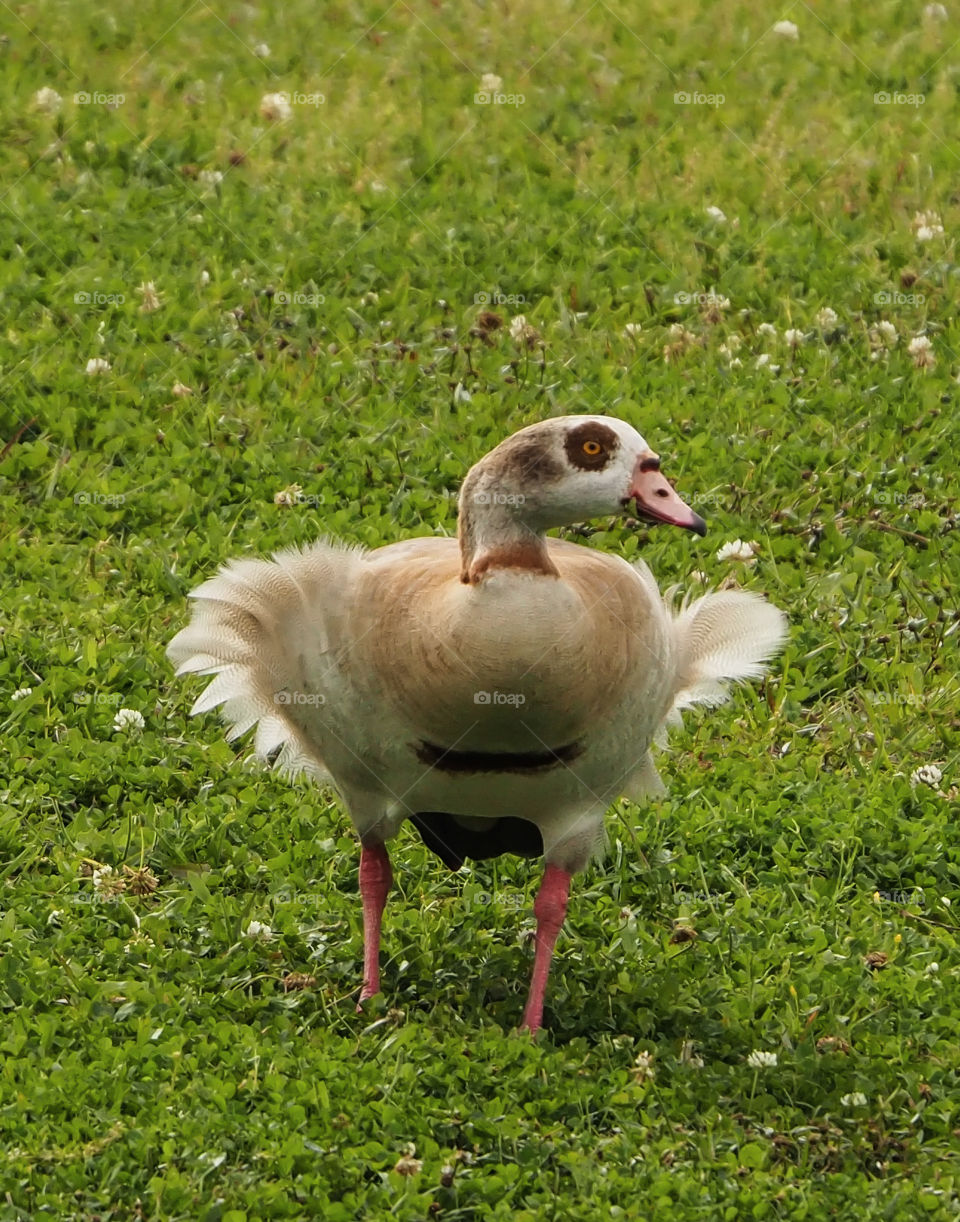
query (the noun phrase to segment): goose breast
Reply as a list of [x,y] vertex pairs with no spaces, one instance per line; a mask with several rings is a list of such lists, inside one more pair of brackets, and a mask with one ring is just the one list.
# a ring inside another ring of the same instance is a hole
[[[475,586],[458,581],[459,553],[453,540],[430,540],[412,550],[406,543],[375,552],[357,578],[347,664],[355,683],[376,689],[396,717],[408,724],[408,736],[466,751],[511,752],[535,751],[580,741],[614,718],[649,712],[650,733],[664,712],[672,642],[662,604],[630,565],[620,559],[560,541],[551,541],[550,556],[560,576],[548,579],[506,570]],[[639,724],[628,734],[635,747]]]

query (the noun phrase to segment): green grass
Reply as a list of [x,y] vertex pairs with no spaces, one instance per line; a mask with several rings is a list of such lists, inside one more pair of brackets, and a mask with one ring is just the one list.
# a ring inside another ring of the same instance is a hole
[[[956,24],[902,4],[784,6],[800,37],[777,36],[756,7],[734,3],[383,5],[52,4],[0,8],[0,561],[0,878],[0,1219],[275,1219],[952,1218],[960,1189],[957,758],[957,491]],[[455,529],[455,493],[466,468],[511,430],[554,413],[621,415],[639,427],[712,530],[707,540],[595,521],[583,543],[650,562],[662,585],[713,586],[732,574],[788,611],[793,636],[770,678],[719,710],[691,715],[661,762],[670,797],[610,812],[610,854],[577,881],[537,1041],[516,1034],[528,981],[536,866],[509,858],[452,876],[406,831],[393,848],[397,879],[384,922],[384,994],[355,1015],[361,944],[357,846],[331,793],[291,786],[225,744],[216,718],[187,719],[197,683],[173,683],[163,647],[187,616],[185,594],[224,560],[332,535],[369,545]],[[542,347],[478,332],[479,295],[499,293],[542,334]],[[287,123],[260,117],[263,94],[301,94]],[[714,558],[735,537],[761,544],[750,569]],[[108,864],[127,881],[122,894],[100,896],[88,872]],[[474,104],[485,71],[522,104]],[[945,233],[919,241],[912,223],[917,211],[939,213]],[[112,729],[121,706],[143,714],[143,731]],[[922,367],[908,345],[928,336],[936,364]],[[880,92],[924,95],[923,105],[874,102]],[[915,768],[939,766],[940,785],[910,784]],[[681,92],[724,95],[716,105],[675,103]],[[694,298],[714,288],[730,305],[712,313]],[[131,872],[144,867],[158,886],[138,897]],[[33,104],[44,86],[63,98],[54,113]],[[751,1068],[753,1050],[776,1052],[777,1068]],[[273,495],[296,483],[301,503],[283,509]],[[251,919],[273,928],[266,942],[243,936]],[[312,988],[284,989],[288,973],[316,977]],[[113,110],[76,93],[124,95]],[[412,1144],[419,1172],[394,1170]]]

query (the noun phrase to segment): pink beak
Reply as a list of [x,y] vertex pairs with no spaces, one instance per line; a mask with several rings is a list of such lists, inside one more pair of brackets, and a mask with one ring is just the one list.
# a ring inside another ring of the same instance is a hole
[[670,524],[692,530],[701,536],[706,535],[706,524],[702,518],[681,500],[667,480],[660,472],[660,461],[656,455],[649,453],[639,459],[634,470],[629,491],[623,503],[635,502],[638,515],[648,520]]

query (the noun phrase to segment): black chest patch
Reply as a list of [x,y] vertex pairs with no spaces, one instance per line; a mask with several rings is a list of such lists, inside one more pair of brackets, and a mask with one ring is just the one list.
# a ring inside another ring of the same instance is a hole
[[512,816],[490,819],[487,826],[477,830],[465,827],[451,814],[436,812],[421,812],[409,818],[427,847],[439,856],[451,870],[459,870],[467,857],[476,860],[483,860],[510,853],[526,857],[536,857],[543,854],[543,841],[539,828],[529,820]]
[[420,762],[444,772],[459,773],[531,773],[572,761],[582,752],[582,745],[576,742],[541,751],[517,752],[495,752],[459,751],[423,741],[413,748]]

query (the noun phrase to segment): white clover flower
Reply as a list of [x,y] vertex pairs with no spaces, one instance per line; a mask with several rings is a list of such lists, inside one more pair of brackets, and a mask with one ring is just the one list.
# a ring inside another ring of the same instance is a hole
[[122,732],[130,729],[141,730],[145,727],[145,721],[143,716],[139,711],[126,708],[120,708],[116,714],[114,719],[113,728],[115,732]]
[[885,343],[895,344],[898,338],[896,327],[890,321],[882,320],[876,324],[876,330]]
[[721,546],[715,554],[718,561],[733,560],[750,564],[755,563],[755,557],[759,550],[759,545],[756,541],[745,542],[739,538]]
[[647,1051],[641,1051],[636,1058],[631,1073],[638,1081],[653,1080],[656,1075],[656,1071],[653,1066],[654,1054]]
[[85,369],[86,374],[90,376],[96,376],[110,371],[111,367],[110,363],[105,358],[95,357],[89,359],[86,364]]
[[951,908],[951,901],[949,897],[943,896],[945,897],[940,897],[941,904],[947,908]]
[[464,386],[462,382],[458,382],[454,390],[453,397],[454,403],[459,404],[472,402],[472,397],[470,393]]
[[264,42],[260,42],[252,48],[254,54],[259,58],[265,59],[270,57],[271,51],[269,45]]
[[781,37],[793,40],[798,40],[799,36],[799,30],[796,24],[788,20],[781,20],[774,24],[771,32]]
[[255,920],[251,920],[244,931],[244,936],[251,940],[257,940],[268,941],[272,939],[274,935],[270,926]]
[[206,270],[202,270],[200,276],[200,282],[201,286],[207,286],[210,282],[210,273]]
[[842,1106],[847,1107],[862,1107],[867,1105],[867,1096],[859,1091],[843,1095],[840,1101]]
[[816,314],[816,320],[819,327],[823,330],[828,330],[834,327],[838,321],[838,316],[832,308],[828,307],[824,307]]
[[125,883],[118,873],[112,866],[107,865],[96,868],[93,872],[92,881],[95,893],[102,897],[115,897],[125,890]]
[[943,236],[944,230],[940,214],[933,211],[917,211],[911,224],[918,241],[923,242],[929,241],[934,238]]
[[108,865],[94,870],[92,876],[93,885],[95,890],[99,891],[103,889],[109,879],[114,873],[113,867]]
[[44,113],[54,114],[62,107],[62,97],[56,90],[50,87],[43,87],[35,92],[33,99],[34,108]]
[[918,768],[911,773],[910,782],[912,786],[923,784],[933,787],[939,786],[942,780],[943,775],[941,769],[935,765],[925,765]]
[[422,1160],[415,1157],[417,1149],[413,1143],[407,1143],[402,1154],[393,1168],[394,1172],[403,1176],[411,1176],[420,1174],[423,1164]]
[[194,393],[193,389],[179,381],[176,381],[173,386],[172,393],[175,397],[186,397],[190,396]]
[[932,3],[926,5],[923,11],[924,18],[929,21],[946,21],[948,18],[948,12],[945,6],[940,3]]
[[753,1050],[747,1058],[747,1064],[751,1067],[756,1069],[777,1067],[778,1061],[777,1053],[764,1050]]
[[728,368],[731,369],[742,368],[742,360],[738,357],[734,357],[729,360]]
[[795,328],[789,328],[784,333],[784,339],[791,348],[797,348],[804,342],[804,335],[803,331]]
[[147,313],[154,312],[159,309],[162,303],[160,295],[153,281],[146,281],[141,283],[137,291],[141,295],[142,299],[140,308],[142,312]]
[[289,507],[293,506],[297,502],[302,491],[302,487],[295,483],[275,493],[273,498],[274,504],[278,506]]
[[528,323],[525,315],[521,314],[512,318],[509,325],[509,335],[518,346],[532,348],[540,338],[540,334],[535,327]]
[[772,372],[779,372],[779,365],[771,365],[771,356],[767,353],[762,353],[755,359],[755,368],[760,369],[769,366]]
[[925,974],[930,975],[935,975],[939,973],[939,964],[934,961],[926,965],[925,970]]
[[623,334],[626,338],[635,338],[641,334],[642,330],[642,325],[639,323],[635,323],[631,322],[624,325]]
[[692,1068],[698,1069],[703,1068],[704,1064],[702,1057],[697,1054],[695,1050],[695,1043],[691,1040],[684,1040],[682,1043],[679,1058],[680,1063],[688,1065]]
[[671,342],[664,345],[662,353],[664,361],[668,363],[698,340],[696,334],[681,324],[676,323],[669,326],[668,333]]
[[512,318],[509,325],[509,333],[514,340],[519,342],[523,337],[527,325],[527,321],[525,315],[521,314]]
[[260,104],[260,116],[269,121],[280,122],[286,122],[293,116],[288,94],[284,92],[273,92],[263,95]]
[[776,338],[778,333],[776,328],[772,323],[763,322],[757,328],[757,334],[760,335],[771,338]]
[[908,352],[913,359],[914,365],[918,368],[926,368],[933,367],[937,361],[933,352],[931,340],[926,336],[921,335],[913,338],[908,345]]
[[496,74],[491,72],[487,72],[482,75],[480,83],[480,92],[495,93],[499,91],[503,83],[502,78]]
[[11,700],[15,702],[25,698],[32,694],[32,688],[27,686],[16,689],[11,696]]
[[63,910],[57,909],[53,909],[49,914],[47,918],[46,924],[52,926],[59,926],[62,918],[64,914]]
[[726,214],[718,207],[714,205],[706,206],[705,212],[713,221],[719,224],[724,224],[727,220]]

